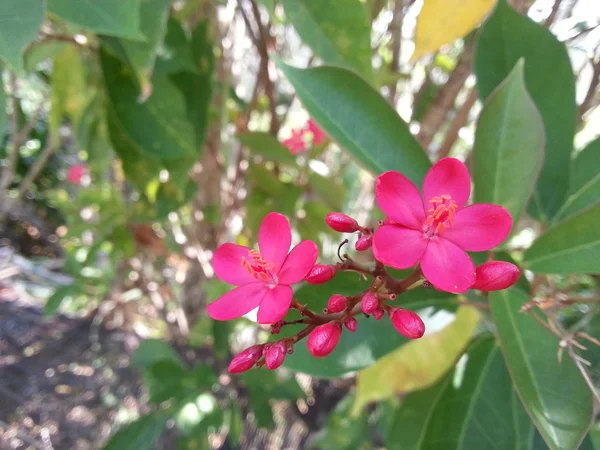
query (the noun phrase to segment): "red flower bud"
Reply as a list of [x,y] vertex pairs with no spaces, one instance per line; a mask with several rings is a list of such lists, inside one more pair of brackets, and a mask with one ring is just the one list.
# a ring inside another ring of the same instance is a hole
[[375,320],[379,320],[383,317],[384,313],[384,312],[383,308],[379,307],[378,308],[374,310],[372,314],[375,319]]
[[416,339],[422,337],[425,331],[425,326],[421,318],[415,313],[412,311],[393,307],[389,309],[389,316],[394,326],[399,333],[410,339]]
[[361,307],[363,313],[369,315],[373,313],[379,306],[379,300],[375,293],[371,292],[367,292],[363,297]]
[[230,363],[228,369],[229,373],[241,373],[246,371],[252,368],[261,357],[263,353],[263,345],[255,345],[244,350],[235,356]]
[[360,237],[357,241],[355,245],[355,249],[358,251],[365,251],[369,249],[371,247],[372,243],[372,235],[370,234],[368,235],[364,235]]
[[351,233],[359,230],[360,227],[356,220],[342,213],[337,212],[333,212],[326,215],[326,222],[329,227],[336,231],[341,232]]
[[287,347],[284,341],[278,341],[267,346],[264,351],[265,355],[265,365],[269,370],[273,370],[281,366],[287,354]]
[[353,317],[348,317],[344,322],[345,327],[351,332],[355,332],[357,328],[358,323],[356,319]]
[[321,284],[326,282],[330,280],[335,276],[337,272],[337,268],[335,266],[322,264],[317,264],[313,266],[313,267],[305,278],[306,281],[312,284]]
[[476,280],[472,288],[484,291],[493,291],[505,289],[515,284],[520,276],[520,271],[518,267],[510,263],[502,261],[491,261],[476,267]]
[[316,357],[323,357],[331,353],[338,344],[342,330],[340,322],[330,322],[323,325],[317,326],[310,334],[307,340],[307,347],[311,354]]
[[328,303],[327,308],[330,313],[335,313],[343,311],[347,305],[346,301],[346,297],[340,294],[335,294],[330,297]]

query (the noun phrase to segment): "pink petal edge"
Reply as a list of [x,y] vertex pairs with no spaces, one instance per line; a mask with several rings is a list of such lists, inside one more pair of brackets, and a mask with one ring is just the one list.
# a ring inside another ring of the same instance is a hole
[[464,293],[475,283],[475,268],[471,259],[463,250],[450,241],[443,238],[431,239],[421,259],[421,268],[426,279],[436,288],[443,291],[455,293]]
[[404,269],[414,266],[420,259],[424,253],[428,245],[428,240],[424,238],[423,232],[395,225],[384,225],[375,231],[373,239],[373,251],[376,259],[386,265],[399,269]]
[[288,285],[300,282],[305,277],[315,264],[318,256],[318,247],[313,241],[305,240],[296,245],[288,255],[284,262],[278,275],[278,283],[284,285]]
[[511,231],[513,222],[510,213],[504,208],[500,206],[491,204],[474,204],[458,211],[454,219],[454,226],[446,228],[443,237],[451,241],[461,248],[466,251],[482,251],[489,250],[497,246],[504,241]]
[[242,258],[248,258],[248,254],[249,248],[231,243],[225,243],[218,248],[215,252],[212,259],[212,265],[216,275],[223,281],[229,284],[240,286],[250,283],[257,282],[241,264]]
[[255,283],[244,285],[232,290],[225,294],[215,301],[207,306],[207,310],[211,318],[218,320],[230,320],[241,317],[256,308],[261,302],[268,291],[268,287],[263,282],[255,282]]
[[430,208],[429,202],[432,198],[444,195],[450,195],[459,208],[464,206],[469,199],[471,188],[471,179],[468,171],[465,165],[459,160],[455,158],[443,158],[431,167],[426,176],[423,185],[423,198],[424,206],[426,210]]
[[283,319],[288,312],[293,296],[293,291],[291,287],[286,285],[278,285],[271,289],[268,289],[261,302],[258,311],[257,320],[259,324],[273,324]]
[[377,178],[376,187],[376,196],[377,202],[381,210],[394,222],[409,228],[420,229],[425,219],[425,213],[423,207],[423,202],[418,188],[406,177],[398,172],[393,171],[389,171],[382,174]]
[[291,228],[288,220],[283,214],[272,212],[265,216],[259,229],[258,238],[259,247],[262,258],[267,262],[271,262],[275,265],[274,272],[277,273],[285,260],[291,245]]

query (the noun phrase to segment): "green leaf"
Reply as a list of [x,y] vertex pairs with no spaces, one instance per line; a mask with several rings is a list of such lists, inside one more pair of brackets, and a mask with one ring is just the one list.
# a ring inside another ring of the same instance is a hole
[[2,0],[0,3],[0,59],[4,60],[18,72],[23,72],[23,52],[30,42],[36,39],[37,34],[43,22],[45,13],[45,5],[43,0]]
[[132,366],[138,368],[146,368],[162,361],[169,361],[183,367],[183,364],[180,357],[170,345],[162,340],[154,339],[148,339],[143,341],[132,357],[131,362]]
[[173,360],[166,359],[157,362],[144,369],[144,377],[145,385],[149,393],[151,402],[158,404],[172,398],[179,399],[184,398],[187,392],[187,388],[184,382],[187,373],[181,365]]
[[[4,137],[6,129],[7,121],[8,116],[6,107],[7,105],[7,96],[4,87],[3,81],[0,75],[0,142],[3,142]],[[0,69],[1,71],[1,64]]]
[[321,67],[303,70],[289,66],[276,59],[277,64],[294,87],[299,98],[310,114],[327,133],[331,137],[336,140],[375,174],[391,170],[396,170],[401,172],[419,186],[430,166],[427,156],[398,114],[380,94],[357,75],[345,69],[334,67]]
[[238,138],[242,144],[248,147],[253,155],[258,155],[269,161],[291,165],[295,165],[296,161],[295,157],[291,155],[289,150],[285,147],[273,136],[264,132],[248,132],[238,134]]
[[592,395],[572,360],[566,354],[560,364],[557,358],[557,352],[560,344],[559,339],[544,328],[530,315],[520,312],[521,306],[530,300],[525,293],[513,288],[509,290],[490,292],[490,304],[503,354],[514,385],[529,415],[546,442],[552,449],[569,450],[577,448],[586,434],[591,424],[593,416],[593,402]]
[[[310,171],[308,177],[310,188],[314,190],[327,204],[332,210],[341,210],[343,206],[344,192],[344,185],[335,178],[327,178],[313,171]],[[324,222],[324,217],[322,217],[320,221]]]
[[169,416],[161,412],[155,412],[142,417],[137,420],[126,425],[117,432],[104,447],[104,450],[153,450],[155,445],[165,426]]
[[198,72],[198,68],[194,60],[192,53],[192,44],[180,22],[173,18],[169,18],[167,25],[167,32],[163,44],[159,47],[154,69],[154,73],[161,74],[167,73],[190,72],[194,73]]
[[494,339],[484,338],[475,342],[467,352],[466,360],[460,360],[454,371],[450,374],[438,385],[427,390],[410,395],[399,409],[388,441],[389,449],[416,450],[453,449],[462,450],[481,449],[514,450],[516,439],[513,418],[512,385],[498,346]]
[[62,286],[56,289],[54,293],[49,297],[44,307],[44,317],[50,317],[56,314],[60,306],[65,299],[78,294],[82,291],[81,287],[77,285],[71,285],[67,286]]
[[[336,348],[332,353],[323,359],[315,358],[309,353],[304,340],[295,346],[294,353],[286,357],[284,364],[289,369],[314,376],[330,378],[341,376],[373,365],[376,361],[409,341],[397,332],[387,317],[379,321],[359,315],[357,332],[352,333],[344,331]],[[394,305],[417,311],[424,320],[428,333],[440,330],[452,320],[453,314],[438,310],[443,309],[456,310],[456,305],[453,301],[456,297],[452,295],[430,289],[421,288],[410,291],[400,296]],[[325,307],[330,296],[336,293],[344,295],[355,295],[368,287],[368,283],[361,281],[355,273],[340,273],[330,282],[320,285],[306,285],[295,291],[295,297],[301,304],[307,304],[313,311],[319,311]],[[300,326],[285,327],[283,334],[299,332]]]
[[24,64],[26,72],[32,72],[36,69],[37,65],[57,55],[68,46],[72,44],[67,43],[69,42],[52,40],[50,41],[42,41],[34,43],[26,48],[24,55]]
[[524,262],[527,268],[535,272],[568,274],[573,273],[600,273],[600,204],[596,204],[576,215],[572,216],[557,224],[537,239],[524,255]]
[[142,99],[144,99],[151,94],[152,88],[150,80],[156,57],[156,53],[159,45],[165,36],[169,10],[172,0],[141,0],[140,19],[140,29],[146,39],[142,41],[138,41],[108,37],[102,38],[102,44],[110,49],[125,62],[127,63],[136,76],[140,85]]
[[348,394],[337,404],[335,408],[327,417],[327,423],[325,427],[317,436],[313,444],[315,448],[322,450],[351,450],[364,449],[363,444],[371,444],[371,438],[369,427],[368,415],[365,413],[353,416],[350,411],[355,400],[354,395]]
[[524,60],[520,59],[513,70],[487,99],[477,123],[473,153],[473,172],[475,188],[475,203],[489,203],[502,205],[511,213],[514,226],[516,226],[533,190],[542,165],[545,139],[543,123],[535,105],[527,91],[523,74]]
[[354,69],[368,80],[372,81],[371,50],[371,29],[368,11],[364,4],[357,0],[282,0],[286,16],[292,23],[304,42],[310,46],[315,54],[328,64]]
[[140,30],[140,21],[139,16],[141,0],[78,0],[74,2],[70,0],[48,0],[48,11],[53,14],[70,23],[90,30],[100,34],[138,40],[144,40],[144,36]]
[[[529,210],[542,218],[552,218],[562,203],[567,192],[568,184],[568,167],[572,150],[576,123],[575,82],[566,47],[545,27],[514,11],[505,0],[500,0],[493,13],[483,27],[477,41],[474,66],[480,96],[485,100],[507,76],[520,58],[525,58],[525,84],[542,117],[546,135],[546,154],[543,168]],[[519,183],[526,181],[519,178]]]
[[169,160],[179,159],[197,153],[194,141],[194,131],[192,125],[187,119],[184,98],[174,85],[165,77],[157,77],[153,78],[154,92],[147,101],[142,104],[137,101],[138,88],[123,66],[113,57],[102,51],[101,60],[109,101],[116,119],[124,130],[137,145],[148,157]]
[[570,186],[567,198],[565,202],[555,216],[557,220],[570,216],[600,201],[600,173],[598,170],[598,161],[600,161],[600,137],[587,145],[585,149],[578,154],[571,165]]

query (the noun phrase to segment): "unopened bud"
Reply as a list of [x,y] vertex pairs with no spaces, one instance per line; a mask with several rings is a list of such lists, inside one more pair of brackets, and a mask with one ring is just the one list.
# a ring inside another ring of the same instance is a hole
[[376,321],[377,320],[381,320],[384,314],[384,312],[383,308],[379,307],[378,308],[374,310],[372,314]]
[[317,326],[310,334],[307,340],[307,347],[311,354],[316,357],[323,357],[331,353],[338,344],[342,330],[340,322],[330,322],[323,325]]
[[345,327],[351,332],[355,332],[357,328],[358,323],[356,319],[353,317],[348,317],[344,322]]
[[373,313],[379,306],[379,300],[375,293],[371,292],[367,292],[363,297],[361,307],[363,313],[369,315]]
[[399,333],[410,339],[416,339],[422,337],[425,331],[425,326],[421,318],[415,313],[412,311],[393,307],[389,309],[389,316],[394,326]]
[[265,365],[269,370],[273,370],[281,366],[287,354],[287,347],[284,341],[278,341],[267,346],[265,352]]
[[476,267],[476,280],[472,288],[484,291],[495,291],[505,289],[515,284],[520,276],[520,271],[518,267],[510,263],[502,261],[491,261]]
[[372,243],[372,235],[370,234],[368,235],[364,235],[359,238],[355,244],[355,249],[358,251],[365,251],[369,249],[371,247]]
[[263,353],[263,345],[255,345],[244,350],[235,356],[230,363],[227,370],[231,373],[241,373],[246,371],[252,368],[257,362],[261,357]]
[[321,284],[326,282],[330,280],[335,276],[337,272],[337,268],[335,266],[322,264],[316,264],[310,271],[305,278],[306,281],[312,284]]
[[335,294],[330,297],[328,303],[327,308],[330,313],[337,313],[343,311],[347,305],[346,301],[346,297],[340,294]]
[[350,233],[358,231],[360,227],[356,220],[342,213],[337,212],[333,212],[326,215],[326,222],[329,227],[336,231],[341,232]]

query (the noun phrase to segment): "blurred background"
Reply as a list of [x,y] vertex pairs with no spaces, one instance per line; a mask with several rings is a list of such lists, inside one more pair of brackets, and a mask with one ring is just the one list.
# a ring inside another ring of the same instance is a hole
[[[391,373],[412,381],[388,389],[357,392],[355,373],[331,380],[285,369],[274,372],[259,369],[234,378],[225,372],[232,355],[269,335],[249,317],[226,323],[211,321],[205,306],[230,288],[215,278],[210,257],[219,244],[230,241],[252,246],[263,215],[277,210],[291,219],[295,240],[312,239],[320,245],[320,261],[332,262],[341,238],[323,223],[328,211],[343,211],[365,224],[377,222],[382,214],[374,208],[373,176],[334,142],[307,127],[311,119],[270,57],[304,68],[322,64],[323,56],[313,54],[314,41],[332,40],[348,54],[353,68],[371,82],[407,123],[433,161],[450,154],[468,162],[480,106],[472,73],[475,30],[439,49],[415,55],[415,25],[423,0],[324,0],[311,10],[292,0],[140,0],[102,2],[49,0],[45,12],[36,0],[8,1],[0,10],[0,57],[0,213],[0,447],[8,449],[100,449],[124,424],[138,423],[106,448],[211,449],[386,449],[385,438],[399,395],[421,386],[413,381],[432,373],[431,361],[417,361],[405,375],[392,366]],[[596,0],[513,0],[512,7],[547,28],[567,46],[577,81],[578,125],[576,148],[582,148],[600,134],[600,3]],[[516,239],[526,246],[535,231],[525,225]],[[458,349],[463,349],[468,337],[456,336]],[[464,314],[462,325],[474,327],[473,319]],[[1,42],[8,33],[13,50]]]

